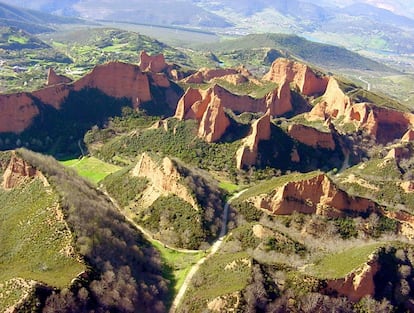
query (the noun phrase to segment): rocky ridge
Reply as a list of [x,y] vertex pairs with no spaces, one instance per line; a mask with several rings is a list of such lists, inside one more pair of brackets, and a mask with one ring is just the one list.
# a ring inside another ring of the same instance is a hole
[[9,163],[5,169],[3,176],[3,189],[11,189],[15,188],[19,186],[28,180],[34,178],[38,178],[42,181],[45,186],[48,186],[49,184],[45,176],[38,170],[30,164],[23,159],[17,156],[13,150],[11,158]]
[[272,214],[279,215],[291,214],[296,211],[296,212],[308,214],[318,214],[330,217],[337,217],[344,216],[352,212],[357,213],[369,213],[378,211],[378,207],[376,203],[368,199],[357,197],[352,197],[344,191],[340,189],[324,174],[316,174],[315,176],[306,179],[288,182],[279,187],[275,188],[270,194],[264,194],[256,196],[251,199],[255,206]]
[[[84,89],[95,88],[107,95],[116,98],[129,98],[133,107],[137,108],[143,103],[153,101],[154,99],[151,93],[151,87],[161,88],[166,89],[170,99],[174,102],[179,96],[174,91],[170,90],[170,85],[168,77],[163,73],[142,71],[140,67],[136,65],[119,62],[111,62],[105,64],[96,66],[92,71],[76,81],[72,82],[50,69],[46,87],[31,93],[26,92],[20,93],[0,95],[0,132],[5,132],[20,133],[29,127],[36,116],[40,113],[39,102],[45,105],[59,110],[63,102],[68,96],[70,92],[76,92]],[[162,67],[156,62],[152,61],[147,66],[146,70],[157,70]],[[173,103],[174,107],[175,109],[176,103]]]
[[150,185],[144,193],[143,198],[146,198],[145,203],[148,206],[152,204],[159,196],[167,194],[174,194],[190,204],[196,209],[198,209],[198,205],[196,201],[189,191],[187,187],[179,182],[182,176],[177,169],[173,161],[166,157],[162,160],[160,164],[148,155],[145,152],[131,172],[132,176],[145,177],[150,181]]

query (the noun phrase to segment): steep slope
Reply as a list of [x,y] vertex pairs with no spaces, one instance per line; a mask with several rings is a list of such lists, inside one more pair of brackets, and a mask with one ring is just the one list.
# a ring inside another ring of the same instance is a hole
[[138,66],[119,62],[112,62],[97,67],[91,72],[75,82],[65,82],[51,85],[31,93],[21,93],[5,95],[0,95],[1,127],[2,149],[15,147],[16,139],[20,142],[32,142],[27,147],[44,151],[51,148],[50,143],[37,143],[31,139],[41,140],[42,132],[47,132],[56,139],[67,137],[66,128],[77,125],[76,134],[71,135],[77,139],[71,139],[73,148],[91,126],[103,123],[108,117],[121,114],[121,108],[126,105],[135,108],[141,107],[160,112],[167,112],[175,110],[175,103],[181,95],[180,89],[170,82],[163,73],[142,72]]
[[131,198],[126,201],[121,200],[126,212],[139,224],[152,233],[154,237],[171,246],[180,248],[195,249],[208,246],[211,241],[219,235],[223,210],[221,195],[215,182],[204,173],[190,168],[179,162],[166,157],[162,159],[151,153],[143,153],[139,160],[130,170],[125,172],[119,177],[115,174],[109,176],[103,182],[109,192],[114,198],[119,199],[119,195],[115,194],[115,185],[122,181],[131,181],[122,189],[127,190],[134,187],[133,181],[137,179],[146,179],[146,184],[140,188],[136,188],[132,190]]
[[100,311],[109,310],[120,312],[165,312],[165,307],[162,301],[166,295],[168,282],[162,277],[159,254],[125,218],[121,215],[110,201],[104,195],[74,173],[65,169],[50,157],[46,157],[26,150],[19,150],[18,154],[44,174],[50,182],[52,187],[59,196],[59,203],[64,213],[65,220],[73,234],[73,244],[88,268],[80,279],[72,281],[70,290],[62,293],[62,287],[43,299],[40,305],[46,312],[94,310]]

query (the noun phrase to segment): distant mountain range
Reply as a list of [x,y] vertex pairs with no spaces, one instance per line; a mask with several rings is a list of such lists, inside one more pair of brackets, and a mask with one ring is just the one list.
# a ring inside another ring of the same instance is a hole
[[196,0],[169,1],[163,0],[154,0],[150,2],[142,0],[120,1],[114,2],[94,0],[66,0],[62,1],[40,0],[36,1],[18,0],[3,0],[4,3],[62,16],[80,17],[90,20],[103,20],[156,25],[204,28],[220,33],[244,35],[252,33],[279,32],[301,35],[313,40],[344,46],[356,50],[360,50],[402,54],[409,54],[414,53],[414,4],[401,1],[373,1],[369,0],[321,1],[317,4],[308,0],[261,0],[253,1],[243,0],[239,1],[227,0],[216,1]]

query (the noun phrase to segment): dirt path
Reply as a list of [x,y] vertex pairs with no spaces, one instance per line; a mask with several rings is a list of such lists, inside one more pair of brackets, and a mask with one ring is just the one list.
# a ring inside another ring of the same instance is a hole
[[224,208],[223,217],[223,222],[220,234],[218,240],[214,243],[206,256],[201,259],[191,268],[174,300],[170,309],[169,313],[175,313],[178,306],[182,300],[189,285],[193,277],[197,272],[202,264],[209,258],[217,252],[221,246],[227,232],[227,226],[228,214],[229,206],[231,202],[239,197],[245,190],[239,192],[230,198],[226,203]]

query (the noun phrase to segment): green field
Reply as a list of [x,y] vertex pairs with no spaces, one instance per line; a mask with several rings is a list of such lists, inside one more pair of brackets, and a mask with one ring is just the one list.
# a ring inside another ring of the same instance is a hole
[[172,300],[177,293],[181,287],[185,279],[194,264],[195,265],[204,255],[203,251],[191,253],[192,252],[182,252],[164,247],[160,242],[152,240],[151,244],[160,252],[163,263],[164,273],[164,277],[168,278],[171,282],[170,289],[170,299]]
[[81,176],[89,180],[93,183],[96,184],[110,174],[115,172],[121,169],[121,167],[112,164],[106,163],[94,157],[84,157],[81,159],[73,159],[60,162],[66,166],[72,168]]
[[311,273],[317,277],[325,279],[330,279],[343,278],[349,273],[355,270],[367,262],[370,255],[383,245],[383,243],[374,243],[369,245],[354,247],[341,252],[329,255],[325,257],[318,262],[310,268]]

